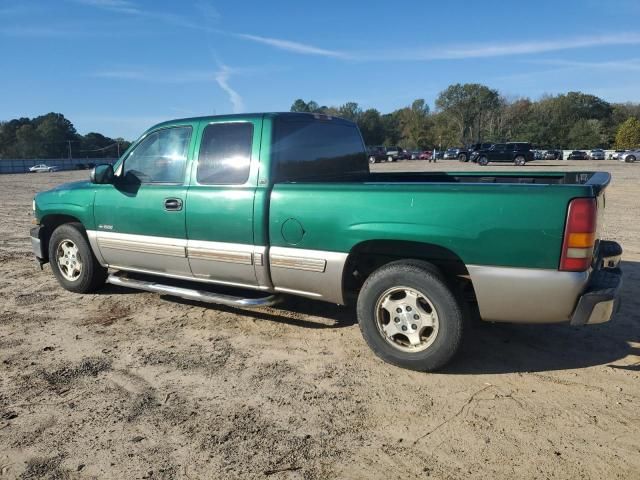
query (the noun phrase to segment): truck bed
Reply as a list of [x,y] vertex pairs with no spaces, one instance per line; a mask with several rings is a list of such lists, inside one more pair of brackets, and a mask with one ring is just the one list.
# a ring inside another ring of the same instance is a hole
[[301,248],[348,252],[359,242],[397,237],[437,245],[452,251],[466,264],[557,269],[568,205],[571,199],[581,197],[597,198],[609,183],[610,175],[605,172],[531,172],[431,173],[376,173],[349,179],[279,183],[274,185],[270,205],[269,243],[276,246],[289,246],[280,233],[286,219],[295,219],[306,233],[296,247]]

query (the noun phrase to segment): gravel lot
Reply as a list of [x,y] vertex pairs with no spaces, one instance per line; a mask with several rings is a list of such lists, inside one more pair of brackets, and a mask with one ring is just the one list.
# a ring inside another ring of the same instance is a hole
[[[76,295],[59,288],[47,265],[41,273],[33,259],[28,238],[33,193],[63,182],[86,178],[87,172],[0,176],[0,328],[0,478],[185,478],[325,479],[330,478],[640,478],[640,165],[615,162],[537,162],[525,169],[611,170],[615,181],[608,190],[605,236],[623,243],[625,280],[623,308],[612,323],[592,327],[480,325],[470,331],[463,352],[444,373],[424,374],[397,369],[375,358],[361,338],[353,309],[291,298],[278,308],[245,311],[199,304],[111,287],[93,295]],[[482,168],[457,162],[376,164],[375,169],[453,170]],[[496,165],[495,170],[516,167]]]

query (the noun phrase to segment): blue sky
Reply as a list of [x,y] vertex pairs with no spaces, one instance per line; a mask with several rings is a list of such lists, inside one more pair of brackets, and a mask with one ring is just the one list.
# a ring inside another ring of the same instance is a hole
[[640,0],[528,1],[361,1],[335,0],[311,1],[119,0],[0,0],[0,119],[39,115],[50,111],[61,112],[74,123],[81,134],[91,131],[133,139],[153,123],[177,117],[238,112],[287,110],[297,97],[331,106],[350,101],[387,112],[409,104],[414,98],[425,98],[432,107],[437,94],[450,83],[479,82],[494,88],[511,98],[579,90],[617,102],[640,101]]

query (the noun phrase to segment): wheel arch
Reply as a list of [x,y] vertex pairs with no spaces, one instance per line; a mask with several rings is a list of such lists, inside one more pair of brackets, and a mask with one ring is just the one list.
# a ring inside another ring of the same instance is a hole
[[[433,265],[444,278],[451,288],[468,303],[475,305],[476,301],[474,288],[464,261],[453,251],[445,247],[431,243],[414,241],[379,239],[360,242],[352,247],[345,262],[342,279],[344,303],[351,303],[357,296],[361,288],[368,276],[383,265],[400,260],[418,260],[427,262]],[[477,305],[472,308],[477,311]]]
[[49,254],[48,254],[50,238],[54,230],[61,225],[69,223],[77,223],[81,225],[83,224],[77,217],[66,214],[47,214],[41,219],[40,223],[42,227],[40,231],[40,239],[42,246],[42,253],[47,256],[42,260],[48,261]]

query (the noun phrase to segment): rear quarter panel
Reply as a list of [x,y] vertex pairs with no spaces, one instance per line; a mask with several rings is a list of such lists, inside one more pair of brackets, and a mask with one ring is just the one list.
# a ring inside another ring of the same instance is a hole
[[[353,247],[363,241],[383,239],[425,242],[447,248],[459,256],[465,264],[554,269],[558,267],[567,206],[571,198],[588,195],[588,190],[579,186],[537,185],[458,184],[306,184],[278,184],[274,186],[270,208],[269,228],[271,245],[348,253]],[[298,219],[304,231],[302,239],[296,244],[287,243],[281,231],[283,223],[290,218]]]

